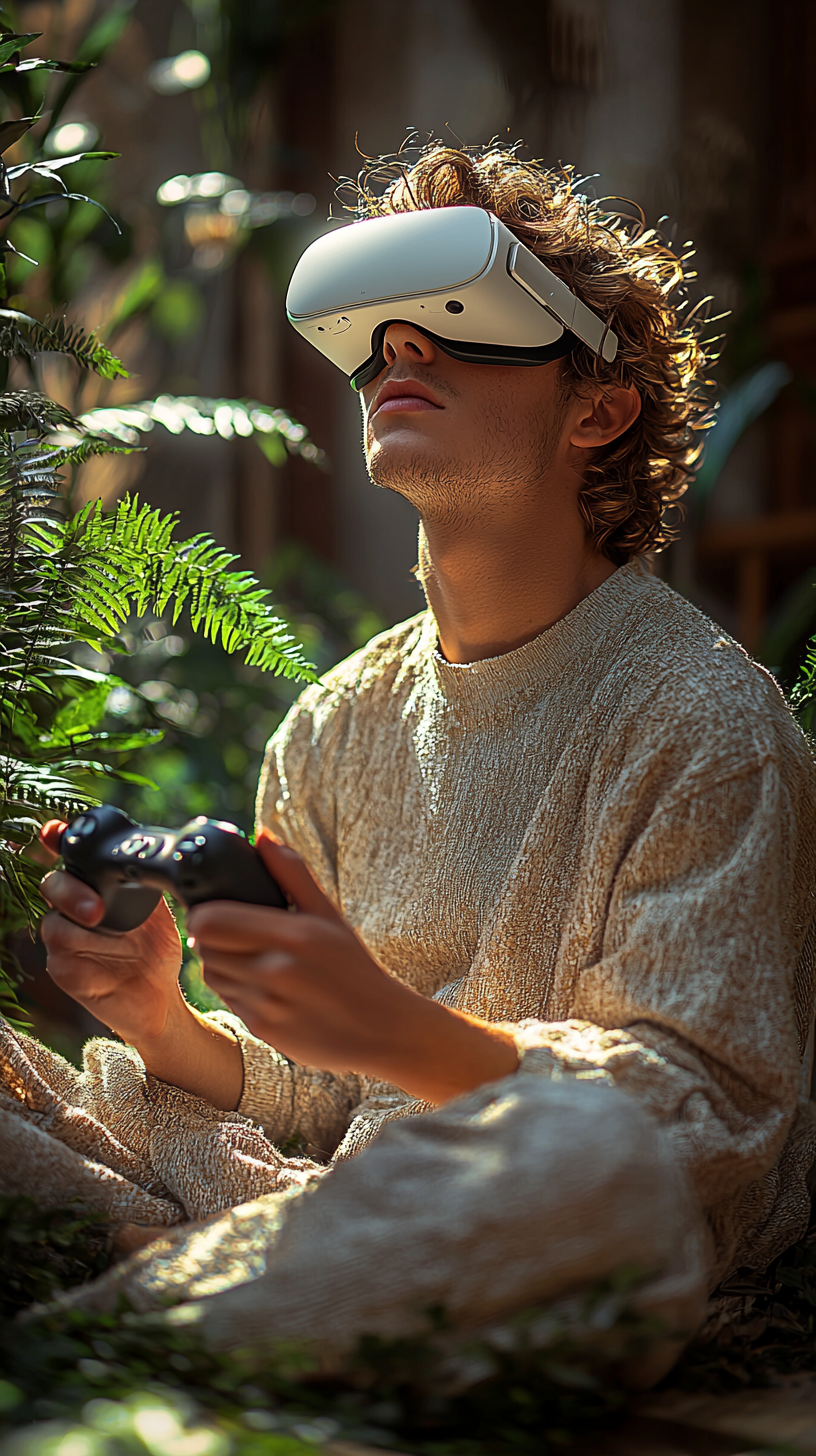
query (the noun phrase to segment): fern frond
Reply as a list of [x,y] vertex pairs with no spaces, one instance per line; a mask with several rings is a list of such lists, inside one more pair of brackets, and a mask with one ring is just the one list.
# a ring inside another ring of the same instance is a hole
[[[116,454],[121,455],[128,455],[145,448],[125,444],[120,441],[106,437],[88,435],[74,444],[68,444],[58,449],[59,465],[67,465],[80,466],[93,457]],[[53,442],[58,443],[58,437],[52,437]]]
[[816,635],[809,642],[798,680],[794,687],[790,700],[792,710],[796,713],[804,730],[809,733],[816,724]]
[[35,353],[55,352],[69,355],[81,366],[98,374],[105,379],[112,380],[118,377],[128,378],[128,373],[121,361],[97,340],[94,332],[89,333],[79,324],[69,324],[66,319],[52,316],[32,332],[32,346]]
[[65,505],[61,490],[61,481],[57,472],[61,463],[59,453],[39,439],[27,439],[15,442],[7,436],[5,447],[0,453],[0,574],[4,575],[20,548],[26,521],[34,518],[59,519],[64,515]]
[[35,431],[42,435],[53,429],[77,427],[77,422],[69,411],[55,401],[36,391],[8,391],[0,396],[0,431]]
[[297,455],[322,469],[328,468],[327,455],[310,440],[306,427],[297,422],[284,410],[267,406],[250,399],[233,399],[162,395],[155,399],[120,407],[104,407],[87,412],[80,417],[81,424],[90,432],[101,431],[134,445],[141,434],[151,431],[157,423],[174,435],[189,431],[194,434],[231,439],[237,435],[254,439],[268,459],[275,465],[281,465],[289,454]]
[[61,353],[73,358],[80,366],[110,380],[129,377],[124,365],[96,338],[95,332],[88,333],[82,326],[70,323],[63,317],[53,316],[43,322],[17,310],[0,308],[0,356],[32,358],[41,353]]
[[115,511],[105,516],[98,502],[87,507],[64,528],[64,539],[58,549],[68,565],[81,553],[83,589],[72,596],[76,618],[115,633],[124,623],[135,606],[151,607],[159,616],[172,598],[175,617],[187,606],[196,625],[214,642],[220,638],[231,652],[241,652],[256,665],[283,676],[315,680],[315,673],[292,638],[286,623],[275,614],[268,595],[250,574],[227,569],[237,558],[203,534],[182,543],[168,539],[167,518],[159,511],[140,505],[136,497],[121,502]]

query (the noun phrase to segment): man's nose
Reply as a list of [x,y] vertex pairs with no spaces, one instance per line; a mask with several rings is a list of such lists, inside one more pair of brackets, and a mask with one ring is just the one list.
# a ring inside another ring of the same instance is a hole
[[386,363],[389,367],[399,360],[404,360],[429,366],[434,362],[436,352],[432,342],[410,324],[397,322],[389,325],[384,336],[383,352]]

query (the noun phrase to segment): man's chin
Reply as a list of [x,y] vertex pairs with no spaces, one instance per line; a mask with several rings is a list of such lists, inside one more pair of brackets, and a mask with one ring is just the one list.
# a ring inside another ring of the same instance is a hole
[[370,478],[375,485],[402,495],[416,504],[430,496],[437,499],[439,493],[459,472],[453,462],[448,461],[437,447],[429,444],[428,448],[417,447],[415,441],[413,448],[398,448],[396,442],[375,447],[368,457],[367,467]]

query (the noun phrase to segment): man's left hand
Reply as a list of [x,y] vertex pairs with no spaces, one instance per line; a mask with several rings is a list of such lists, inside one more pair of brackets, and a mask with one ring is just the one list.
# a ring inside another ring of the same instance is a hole
[[188,929],[203,963],[205,980],[256,1035],[296,1062],[335,1072],[353,1071],[391,1082],[422,1099],[436,1104],[515,1071],[518,1060],[514,1041],[505,1031],[421,996],[385,972],[320,889],[300,856],[262,829],[256,847],[268,869],[297,908],[297,913],[234,902],[212,902],[195,907],[188,916]]

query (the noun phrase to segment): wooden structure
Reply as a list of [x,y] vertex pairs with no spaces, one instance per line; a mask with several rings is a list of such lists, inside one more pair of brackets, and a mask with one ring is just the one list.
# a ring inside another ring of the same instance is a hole
[[[788,364],[799,383],[816,378],[816,9],[810,0],[781,0],[775,7],[769,54],[770,78],[769,156],[766,194],[768,211],[764,258],[768,300],[767,338],[770,355]],[[701,561],[733,566],[740,639],[751,649],[758,649],[769,604],[816,561],[816,386],[811,399],[802,398],[795,387],[787,389],[773,411],[771,426],[771,462],[762,512],[752,519],[714,524],[703,531],[696,544]]]

